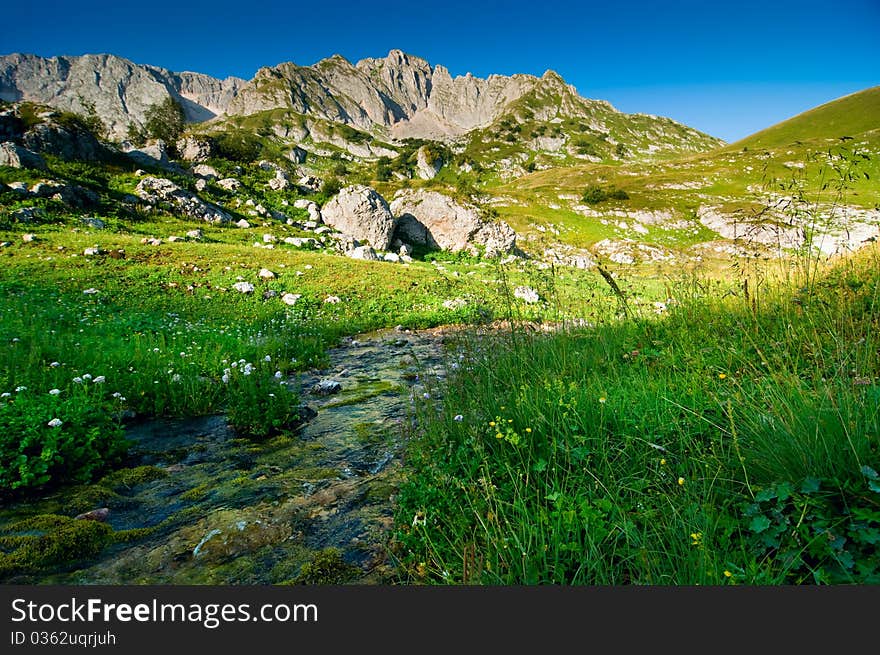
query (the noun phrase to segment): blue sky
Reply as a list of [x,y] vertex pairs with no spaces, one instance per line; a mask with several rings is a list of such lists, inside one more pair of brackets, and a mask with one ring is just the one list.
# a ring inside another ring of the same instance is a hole
[[880,0],[848,0],[841,2],[802,0],[714,2],[710,0],[623,1],[604,3],[540,0],[503,2],[391,0],[352,3],[345,0],[273,3],[215,0],[211,2],[154,0],[148,3],[43,0],[11,3],[5,7],[0,53],[27,52],[44,56],[107,52],[174,70],[192,70],[220,77],[231,75],[250,78],[259,67],[289,61],[305,65],[337,53],[351,60],[382,56],[395,47],[447,67],[452,73],[481,75],[557,71],[585,97],[609,100],[621,111],[666,115],[730,142],[831,99],[880,83]]

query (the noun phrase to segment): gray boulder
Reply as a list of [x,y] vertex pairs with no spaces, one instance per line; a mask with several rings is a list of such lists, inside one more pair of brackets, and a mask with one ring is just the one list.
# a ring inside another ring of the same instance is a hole
[[215,205],[206,202],[167,179],[152,177],[144,177],[135,189],[135,194],[140,198],[153,205],[163,205],[184,216],[212,223],[227,223],[232,221],[232,217],[226,212]]
[[46,163],[40,155],[26,148],[20,146],[12,142],[5,142],[0,145],[0,166],[6,166],[17,168],[46,169]]
[[125,154],[141,166],[156,167],[175,172],[183,173],[184,171],[170,160],[168,154],[166,144],[161,140],[157,140],[152,143],[139,148],[131,148],[125,151]]
[[36,125],[27,131],[22,138],[22,142],[27,148],[39,152],[54,155],[67,161],[94,161],[98,162],[110,160],[112,153],[98,141],[96,137],[89,132],[82,129],[70,129],[64,126],[51,122],[47,122]]
[[286,156],[292,162],[297,164],[301,164],[305,163],[307,156],[307,152],[303,149],[299,147],[295,147],[289,151]]
[[359,240],[367,241],[377,250],[387,250],[392,240],[396,223],[393,215],[385,199],[373,189],[362,185],[354,185],[342,189],[339,194],[326,203],[320,212],[323,222]]
[[473,205],[460,203],[449,197],[438,192],[421,190],[399,191],[391,205],[391,210],[398,219],[396,235],[403,243],[454,252],[465,250],[475,253],[479,251],[477,246],[481,246],[489,257],[513,251],[516,245],[516,233],[504,222],[491,222],[482,218],[478,208]]
[[372,247],[368,246],[359,246],[347,251],[346,256],[353,259],[358,259],[370,261],[379,261],[380,258]]
[[205,161],[212,156],[213,150],[211,142],[206,139],[194,137],[187,137],[177,140],[176,147],[181,159],[196,163]]

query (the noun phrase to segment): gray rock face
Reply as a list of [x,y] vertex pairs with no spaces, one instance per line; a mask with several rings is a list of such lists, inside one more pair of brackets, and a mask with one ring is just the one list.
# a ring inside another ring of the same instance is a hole
[[202,200],[193,194],[181,188],[169,180],[162,178],[146,177],[136,186],[135,195],[151,204],[164,205],[184,216],[212,223],[227,223],[232,221],[232,217],[228,213],[216,206]]
[[395,227],[394,217],[385,199],[373,189],[360,185],[345,187],[321,209],[321,216],[325,223],[358,240],[367,241],[377,250],[387,250],[391,242]]
[[69,161],[77,160],[84,161],[106,161],[111,157],[111,153],[89,132],[82,130],[71,130],[63,126],[50,122],[35,125],[22,136],[23,145],[32,150],[43,153],[47,153]]
[[8,166],[14,168],[21,168],[46,169],[46,164],[42,157],[36,153],[20,146],[12,142],[3,142],[0,146],[0,166]]
[[0,55],[0,98],[9,101],[25,100],[45,104],[63,110],[84,114],[88,112],[82,101],[94,104],[95,110],[104,122],[111,137],[119,139],[124,138],[130,121],[143,126],[146,109],[170,96],[180,102],[189,121],[204,121],[221,113],[245,81],[235,78],[220,80],[196,73],[174,73],[162,68],[135,64],[128,60],[111,55],[90,55],[46,58],[27,54]]
[[425,146],[421,146],[417,152],[417,172],[420,178],[427,180],[433,179],[439,172],[443,164],[442,160],[434,159],[430,156],[430,150]]
[[483,246],[486,255],[492,256],[513,251],[516,244],[516,234],[506,223],[500,222],[495,223],[484,220],[475,206],[462,204],[438,192],[419,190],[399,191],[391,204],[392,213],[398,217],[396,237],[405,243],[454,252],[465,250],[477,252],[476,246]]

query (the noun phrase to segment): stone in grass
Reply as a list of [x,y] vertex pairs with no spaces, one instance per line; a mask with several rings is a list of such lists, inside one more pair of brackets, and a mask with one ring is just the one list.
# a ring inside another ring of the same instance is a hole
[[329,379],[324,379],[316,383],[311,389],[311,393],[315,395],[329,395],[339,393],[342,389],[341,383],[335,380]]
[[527,303],[537,303],[540,299],[539,294],[533,288],[526,286],[517,286],[513,293],[514,297],[522,300]]
[[292,306],[303,296],[300,294],[286,293],[281,296],[281,300],[284,304]]
[[254,285],[248,282],[241,281],[243,282],[238,282],[233,285],[233,288],[237,291],[244,294],[249,294],[253,293],[255,289]]
[[270,270],[265,268],[261,268],[258,274],[258,277],[264,280],[270,280],[276,278],[276,274]]

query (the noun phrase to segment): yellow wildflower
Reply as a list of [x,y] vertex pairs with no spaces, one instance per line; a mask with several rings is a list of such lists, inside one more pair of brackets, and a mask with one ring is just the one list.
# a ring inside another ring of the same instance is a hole
[[685,481],[686,480],[682,477],[679,477],[677,481],[678,485],[684,485]]

